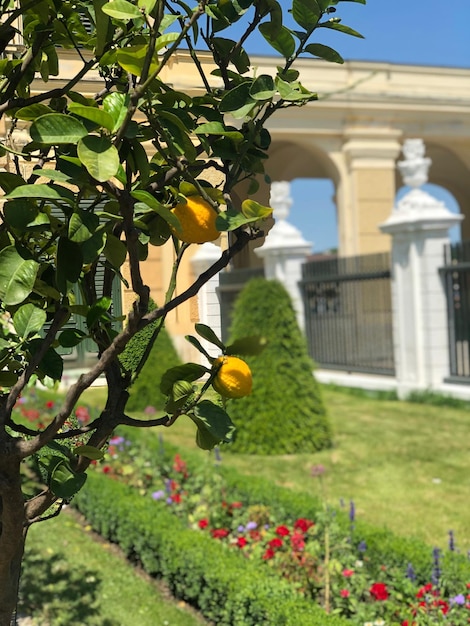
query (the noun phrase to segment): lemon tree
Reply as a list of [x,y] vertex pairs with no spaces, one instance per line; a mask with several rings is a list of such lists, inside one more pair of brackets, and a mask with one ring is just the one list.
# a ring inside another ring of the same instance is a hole
[[[228,395],[249,390],[248,377],[229,357],[215,370],[214,359],[243,355],[242,344],[231,348],[213,343],[218,353],[209,356],[208,365],[190,364],[161,378],[166,400],[166,414],[143,421],[125,412],[130,388],[138,377],[168,313],[196,294],[199,289],[251,241],[262,235],[263,220],[271,211],[252,197],[263,177],[271,139],[267,126],[270,118],[283,108],[302,106],[317,99],[316,94],[303,85],[295,63],[302,55],[342,63],[340,54],[320,42],[325,30],[361,36],[340,21],[341,0],[73,0],[27,2],[0,0],[0,116],[3,130],[0,145],[1,228],[0,235],[0,626],[9,626],[14,611],[26,534],[30,524],[56,514],[86,483],[88,465],[100,457],[115,428],[122,424],[148,428],[173,425],[186,414],[197,424],[197,444],[206,449],[229,440],[234,427],[224,406],[206,393],[213,384]],[[64,378],[64,353],[84,348],[96,352],[96,360],[68,390],[42,431],[17,422],[13,409],[21,395],[37,382],[54,386]],[[207,272],[182,289],[178,274],[187,246],[215,239],[223,231],[230,231],[230,245]],[[162,301],[152,310],[143,266],[153,246],[171,246],[175,264]],[[107,396],[99,416],[84,427],[69,430],[66,426],[83,392],[101,376],[107,383]],[[279,60],[270,75],[252,67],[248,45],[253,33],[259,33]],[[41,455],[42,488],[24,493],[21,473],[27,460]],[[119,359],[131,339],[147,327],[153,328],[137,359]],[[181,58],[194,66],[194,84],[188,94],[177,88]],[[113,284],[125,287],[132,304],[121,314],[113,303]],[[233,188],[243,181],[248,192],[239,206],[234,200]],[[207,168],[219,174],[219,184],[210,183]]]
[[216,375],[212,383],[215,390],[221,395],[228,398],[240,398],[251,394],[253,381],[250,368],[246,362],[238,357],[232,356],[221,356],[215,360],[214,365],[216,369]]

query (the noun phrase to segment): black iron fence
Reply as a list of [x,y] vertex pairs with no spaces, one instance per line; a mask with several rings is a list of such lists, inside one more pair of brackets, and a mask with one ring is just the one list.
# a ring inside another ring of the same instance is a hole
[[441,270],[447,295],[450,368],[449,382],[455,382],[470,383],[470,240],[457,243],[449,244],[445,247],[444,256],[445,265]]
[[303,292],[305,311],[306,331],[311,356],[321,367],[326,368],[390,375],[395,374],[393,349],[390,267],[390,255],[385,253],[343,258],[336,257],[324,260],[307,262],[303,265],[301,286]]

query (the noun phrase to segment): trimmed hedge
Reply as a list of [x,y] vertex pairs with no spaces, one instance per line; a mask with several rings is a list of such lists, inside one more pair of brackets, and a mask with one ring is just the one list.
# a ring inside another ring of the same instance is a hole
[[[304,492],[293,491],[276,485],[265,479],[259,477],[242,475],[234,469],[224,466],[223,461],[218,470],[222,474],[231,498],[242,501],[245,505],[264,504],[271,508],[277,518],[286,520],[304,517],[315,519],[323,510],[323,502],[317,497]],[[433,567],[433,547],[416,538],[398,536],[385,527],[380,528],[356,518],[353,539],[356,546],[362,541],[366,541],[367,549],[365,555],[373,562],[401,568],[405,574],[408,564],[412,564],[418,582],[424,584],[430,581]],[[470,560],[465,555],[447,551],[442,556],[443,574],[447,582],[460,581],[465,584],[470,581]],[[350,534],[350,523],[348,512],[337,509],[336,514],[338,522],[346,534]],[[151,456],[155,457],[161,444],[156,437],[146,437],[145,444]],[[190,471],[196,471],[200,461],[192,459],[190,451],[178,452],[184,454]],[[126,428],[126,438],[133,440],[142,438],[143,434]],[[167,455],[177,451],[166,442],[165,447]]]
[[314,452],[330,446],[332,442],[332,431],[321,396],[321,390],[313,374],[314,365],[308,354],[306,340],[298,326],[295,313],[288,293],[280,283],[262,278],[256,278],[249,281],[242,290],[235,304],[229,342],[248,336],[261,335],[266,338],[267,344],[262,353],[256,356],[245,357],[253,373],[253,391],[251,395],[228,403],[228,412],[237,428],[231,451],[267,455]]
[[149,574],[164,579],[173,594],[199,609],[206,618],[221,626],[253,626],[263,624],[281,626],[347,626],[348,621],[336,616],[326,615],[320,607],[298,595],[289,583],[261,564],[249,560],[206,535],[190,530],[174,515],[154,502],[146,499],[127,486],[97,473],[91,472],[85,489],[76,496],[74,504],[101,535],[120,545],[127,556],[140,562]]

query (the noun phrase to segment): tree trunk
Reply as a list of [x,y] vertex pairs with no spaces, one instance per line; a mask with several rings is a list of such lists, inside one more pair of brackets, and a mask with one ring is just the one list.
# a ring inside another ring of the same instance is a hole
[[11,620],[16,608],[20,575],[26,534],[26,524],[24,502],[21,488],[20,465],[19,457],[15,452],[15,441],[8,436],[3,436],[0,441],[0,626],[10,626]]

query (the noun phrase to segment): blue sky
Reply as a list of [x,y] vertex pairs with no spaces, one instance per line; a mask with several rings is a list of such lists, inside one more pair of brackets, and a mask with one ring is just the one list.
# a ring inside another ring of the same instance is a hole
[[[353,2],[344,2],[338,5],[336,16],[341,17],[343,23],[362,33],[366,39],[351,37],[332,31],[324,32],[315,41],[332,46],[347,60],[360,60],[470,68],[470,0],[368,0],[366,5]],[[289,221],[302,231],[305,238],[314,244],[313,252],[317,252],[337,247],[337,234],[335,208],[332,201],[333,187],[330,181],[310,181],[294,180],[291,189],[294,202]],[[270,50],[259,34],[246,47],[250,53],[271,54]],[[459,211],[458,207],[450,194],[432,185],[429,191],[446,202],[451,210]],[[458,237],[458,232],[454,231],[453,238]],[[288,3],[281,1],[283,8]]]

